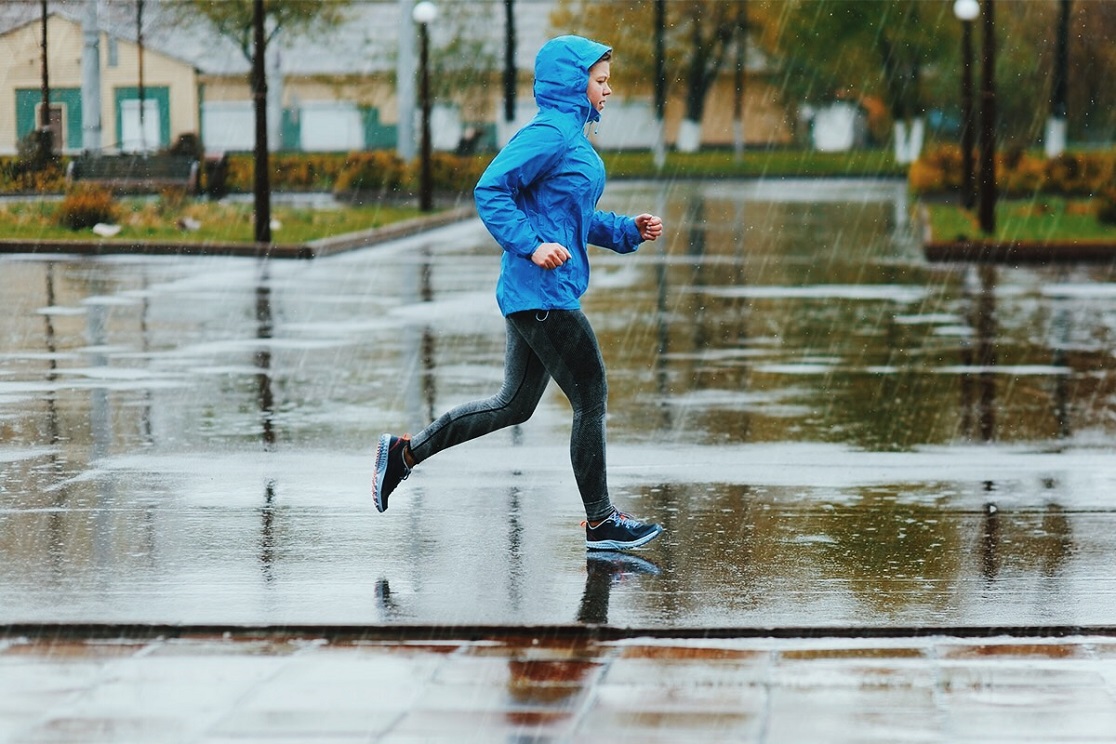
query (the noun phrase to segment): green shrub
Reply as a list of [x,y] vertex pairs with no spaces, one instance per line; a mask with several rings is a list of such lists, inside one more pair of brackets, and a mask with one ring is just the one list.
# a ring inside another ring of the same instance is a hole
[[92,227],[99,223],[113,223],[116,219],[118,210],[111,191],[103,187],[84,185],[76,187],[68,193],[60,204],[56,214],[56,221],[62,226],[72,230],[78,230]]
[[[1027,153],[1017,148],[1012,148],[998,154],[996,160],[996,182],[999,191],[1006,195],[1044,195],[1074,197],[1095,195],[1106,183],[1112,182],[1116,160],[1111,153],[1066,153],[1050,159]],[[944,193],[958,190],[961,179],[960,151],[954,146],[944,146],[927,150],[917,162],[912,164],[908,172],[908,183],[913,193],[920,194]],[[974,154],[974,177],[979,178],[978,154]]]
[[1046,184],[1048,188],[1060,194],[1072,194],[1081,193],[1081,185],[1084,179],[1085,173],[1084,161],[1083,157],[1073,153],[1064,153],[1048,160],[1045,167]]
[[0,193],[60,193],[64,190],[65,178],[64,166],[59,159],[50,160],[38,168],[31,167],[31,163],[19,157],[0,157]]
[[[346,162],[346,155],[334,153],[271,153],[268,159],[270,188],[274,191],[330,191]],[[255,176],[255,161],[252,153],[235,153],[229,155],[225,164],[225,186],[230,192],[250,193],[254,190]]]
[[42,171],[58,163],[58,157],[54,150],[54,141],[52,129],[33,129],[17,142],[17,150],[19,159],[27,170],[34,171]]
[[337,194],[375,194],[382,195],[399,190],[404,184],[407,174],[405,163],[392,151],[375,151],[350,153],[334,184],[333,191]]
[[271,172],[270,177],[272,187],[278,191],[330,191],[347,162],[347,156],[335,153],[280,153],[270,157]]
[[253,192],[254,178],[254,158],[250,155],[237,153],[229,155],[227,161],[226,188],[232,192],[249,193]]
[[433,153],[431,160],[431,179],[434,190],[438,192],[460,194],[471,193],[476,184],[491,158],[483,156],[462,156],[446,153]]
[[1040,158],[1019,154],[1014,156],[1009,152],[997,169],[997,182],[999,191],[1005,195],[1013,196],[1032,196],[1041,192],[1052,193],[1048,187],[1048,180],[1046,174],[1046,161]]
[[1098,220],[1101,224],[1107,225],[1116,226],[1116,182],[1112,182],[1101,188],[1095,198],[1094,203],[1095,213]]
[[909,166],[908,179],[911,190],[918,194],[939,193],[959,189],[962,181],[962,161],[960,148],[952,146],[941,146],[924,152],[920,158]]

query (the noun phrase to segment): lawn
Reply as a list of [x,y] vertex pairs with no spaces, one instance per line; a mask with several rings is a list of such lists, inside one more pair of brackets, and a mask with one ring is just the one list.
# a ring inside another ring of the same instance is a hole
[[726,150],[707,150],[695,153],[668,152],[663,169],[657,169],[651,153],[646,151],[625,151],[602,154],[609,176],[616,178],[698,178],[823,177],[906,177],[906,168],[896,164],[890,150],[884,149],[857,150],[845,152],[823,152],[793,149],[748,149],[738,156]]
[[[1116,242],[1116,226],[1102,224],[1097,219],[1092,200],[1054,197],[1040,197],[1026,200],[1001,200],[997,203],[995,238],[1002,241]],[[975,210],[967,211],[956,206],[930,203],[926,204],[933,241],[983,238]]]
[[[122,228],[113,240],[195,242],[252,242],[254,238],[254,210],[252,204],[133,198],[118,199],[119,211],[115,222]],[[272,239],[274,243],[299,244],[322,238],[374,228],[418,216],[418,208],[378,204],[321,208],[272,205]],[[55,217],[60,201],[36,201],[0,202],[0,239],[98,239],[91,229],[71,230],[57,224]]]

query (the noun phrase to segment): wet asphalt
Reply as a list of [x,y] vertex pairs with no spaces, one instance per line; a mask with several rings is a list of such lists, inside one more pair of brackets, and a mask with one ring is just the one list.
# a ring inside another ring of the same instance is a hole
[[[472,669],[497,692],[446,698],[454,715],[421,715],[429,686],[391,697],[394,714],[338,733],[339,741],[409,741],[446,735],[415,720],[475,723],[480,738],[595,740],[601,710],[634,709],[657,696],[682,701],[676,717],[644,728],[743,741],[986,741],[985,723],[1005,740],[1111,740],[1113,675],[1109,637],[1116,622],[1113,481],[1116,282],[1107,266],[985,267],[928,264],[921,254],[901,183],[835,182],[623,184],[606,194],[607,209],[662,213],[669,233],[630,257],[598,252],[585,309],[598,333],[609,371],[609,469],[614,502],[667,528],[663,537],[633,555],[587,555],[568,452],[569,407],[553,385],[532,421],[433,457],[393,494],[388,512],[377,515],[368,497],[372,450],[381,431],[413,432],[455,403],[494,393],[500,383],[504,328],[493,298],[498,252],[476,219],[314,260],[181,256],[0,256],[0,468],[0,624],[10,628],[0,661],[9,691],[13,674],[45,680],[0,716],[0,733],[12,741],[209,741],[319,738],[275,714],[260,728],[225,730],[214,704],[209,728],[126,728],[141,680],[165,674],[147,658],[179,653],[186,677],[259,652],[259,667],[239,682],[255,692],[295,647],[315,680],[338,657],[373,676],[405,673],[435,685],[444,673],[466,687]],[[685,657],[703,634],[730,659],[740,643],[752,663],[732,666],[729,697],[711,703],[709,681],[628,662],[630,637],[653,637]],[[590,671],[573,681],[516,681],[509,660],[523,658],[517,627],[562,659],[572,652]],[[171,642],[139,632],[110,663],[100,657],[107,643],[72,631],[84,624],[99,628],[183,627],[188,639]],[[299,643],[259,648],[236,634],[246,627],[289,630]],[[862,692],[879,688],[885,716],[852,718]],[[651,738],[633,719],[617,713],[601,731]],[[642,677],[649,690],[610,687],[612,671]],[[747,711],[726,719],[695,714],[722,705]],[[816,731],[793,713],[804,704],[819,710]],[[297,628],[346,628],[317,643]],[[67,706],[82,699],[92,712],[67,724]],[[209,647],[188,630],[234,636]],[[539,684],[561,704],[533,707]],[[403,648],[423,636],[451,649]],[[1093,723],[1065,729],[1066,709]],[[788,652],[814,661],[788,673]],[[51,675],[87,675],[71,690]],[[490,645],[498,672],[479,669]],[[982,722],[968,727],[956,704]],[[120,664],[122,688],[106,682]]]

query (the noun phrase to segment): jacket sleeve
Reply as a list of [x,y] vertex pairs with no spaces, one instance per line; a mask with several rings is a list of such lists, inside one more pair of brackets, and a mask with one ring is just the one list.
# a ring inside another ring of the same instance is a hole
[[588,239],[591,244],[620,253],[629,253],[635,251],[643,241],[633,218],[628,216],[597,210],[591,218]]
[[521,201],[517,197],[521,191],[528,189],[558,161],[566,148],[561,132],[555,127],[545,124],[533,124],[519,131],[500,152],[483,173],[474,190],[474,198],[478,214],[488,230],[505,251],[528,258],[544,240],[538,234],[530,219],[520,206]]

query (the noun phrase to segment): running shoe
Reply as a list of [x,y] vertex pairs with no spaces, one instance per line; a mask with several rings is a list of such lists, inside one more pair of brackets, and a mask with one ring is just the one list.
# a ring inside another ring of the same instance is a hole
[[408,435],[396,437],[386,433],[380,437],[376,453],[372,489],[373,501],[378,512],[384,512],[388,507],[388,497],[401,481],[406,479],[412,470],[406,465],[403,455],[404,450],[410,440]]
[[619,511],[614,511],[612,515],[595,527],[590,526],[588,522],[584,522],[586,530],[586,547],[591,550],[621,550],[639,547],[647,543],[659,535],[664,530],[660,525],[641,522]]

